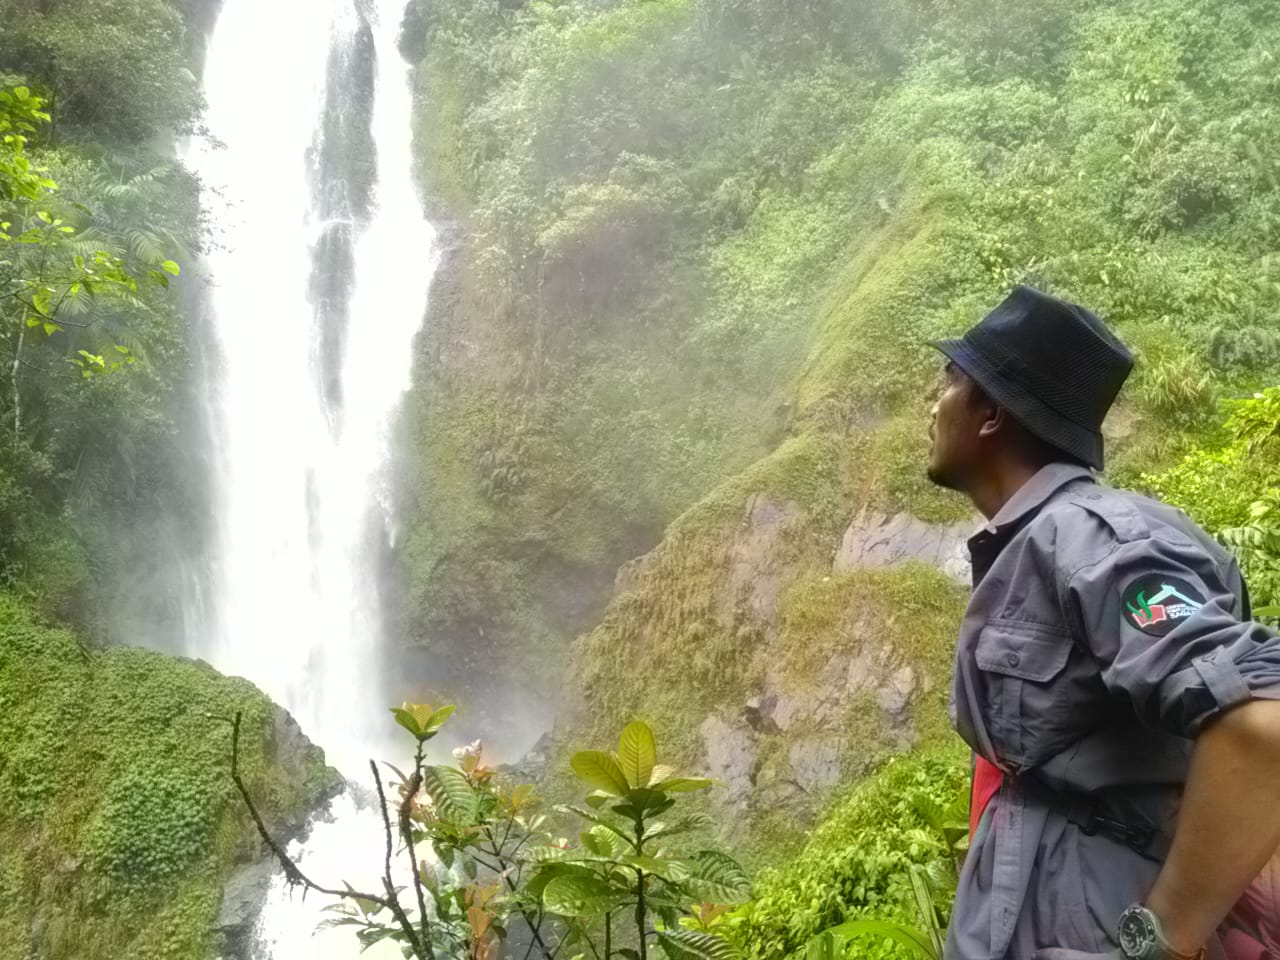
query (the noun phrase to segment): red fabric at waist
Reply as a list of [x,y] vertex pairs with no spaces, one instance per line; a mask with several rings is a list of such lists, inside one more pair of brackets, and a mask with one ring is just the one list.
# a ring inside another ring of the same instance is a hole
[[1003,782],[1003,774],[1001,770],[979,754],[975,759],[970,803],[969,824],[971,841],[976,832],[978,825],[985,810]]

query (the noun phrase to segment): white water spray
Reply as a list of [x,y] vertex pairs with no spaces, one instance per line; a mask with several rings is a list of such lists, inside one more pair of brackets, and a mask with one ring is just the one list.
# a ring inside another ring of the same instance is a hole
[[[204,79],[210,140],[195,143],[187,160],[205,184],[207,211],[214,230],[206,263],[217,355],[208,397],[213,436],[218,546],[209,627],[190,646],[223,672],[246,676],[287,708],[346,776],[367,780],[366,757],[384,756],[391,729],[378,665],[382,648],[376,557],[386,538],[389,429],[399,401],[410,382],[412,341],[420,325],[436,260],[435,238],[412,179],[410,80],[396,43],[405,0],[372,0],[357,11],[353,0],[225,0],[209,48]],[[333,822],[318,825],[301,854],[303,867],[334,886],[347,879],[358,886],[381,851],[379,818],[344,798],[335,805]],[[261,918],[261,959],[354,958],[359,950],[350,938],[311,941],[322,898],[292,899],[276,886]],[[375,158],[368,204],[334,218],[332,198],[356,193],[358,185],[325,168],[326,135],[362,145],[362,124],[369,124],[369,143],[354,153],[359,162]],[[336,111],[333,85],[349,82],[341,66],[356,64],[373,34],[372,104]],[[316,269],[327,269],[322,246],[335,229],[346,238],[350,277],[322,277],[327,299],[339,291],[341,310],[316,301]],[[346,321],[337,335],[324,327],[335,313]]]

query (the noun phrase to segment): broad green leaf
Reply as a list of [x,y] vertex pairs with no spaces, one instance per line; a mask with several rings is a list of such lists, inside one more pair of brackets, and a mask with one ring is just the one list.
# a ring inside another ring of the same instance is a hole
[[709,829],[715,826],[714,820],[709,816],[703,813],[693,813],[670,824],[655,822],[651,824],[645,835],[646,839],[675,835],[701,829]]
[[636,721],[626,725],[620,736],[618,746],[618,760],[625,778],[633,788],[641,788],[649,785],[651,774],[656,763],[656,742],[651,730],[644,722]]
[[59,328],[58,324],[46,320],[42,325],[45,334],[51,336],[53,333],[58,332]]
[[428,719],[425,726],[427,731],[434,733],[438,731],[455,711],[457,706],[451,705],[446,705],[434,711]]
[[550,845],[541,845],[526,847],[519,855],[521,860],[536,863],[564,862],[572,855],[569,850],[562,847]]
[[670,960],[741,960],[741,954],[732,944],[720,937],[713,934],[683,929],[670,929],[658,932],[658,940]]
[[580,831],[579,839],[584,849],[597,856],[608,857],[612,854],[611,848],[592,831],[598,830],[606,836],[613,836],[611,832],[601,827],[597,826],[589,830]]
[[428,766],[423,769],[423,787],[442,817],[457,825],[468,826],[474,823],[478,812],[478,799],[474,789],[461,771],[447,766]]
[[673,883],[679,883],[690,876],[690,868],[686,864],[674,859],[647,856],[625,855],[618,859],[623,863],[629,866]]
[[585,798],[586,804],[594,809],[598,809],[604,805],[613,795],[604,791],[594,791]]
[[628,851],[630,846],[618,833],[606,826],[598,824],[590,829],[589,833],[595,840],[597,844],[603,848],[602,855],[616,859]]
[[510,799],[510,804],[513,809],[518,809],[522,806],[532,797],[534,789],[533,784],[519,784],[513,788]]
[[891,940],[911,950],[916,956],[929,960],[939,960],[927,935],[918,929],[889,921],[870,919],[859,919],[845,922],[825,932],[833,937],[839,942],[845,943],[854,938],[866,936],[877,936]]
[[628,792],[629,784],[618,762],[612,754],[601,751],[592,750],[575,753],[571,759],[571,768],[578,777],[598,789],[615,796],[621,796]]
[[653,785],[652,789],[672,793],[679,793],[694,792],[710,788],[714,785],[714,781],[706,778],[690,777],[677,777],[668,779]]
[[161,268],[170,275],[176,276],[180,276],[180,266],[174,260],[166,260],[161,263]]
[[408,710],[401,708],[390,708],[397,723],[416,737],[420,736],[421,732],[418,727],[417,721]]
[[588,917],[601,915],[615,909],[627,895],[599,877],[575,874],[554,877],[543,890],[543,904],[549,912],[571,917]]
[[745,902],[751,898],[751,882],[746,872],[738,862],[727,854],[712,849],[696,852],[690,859],[691,875],[684,885],[692,895],[703,902],[722,904],[737,904]]
[[540,902],[547,886],[554,878],[574,876],[595,880],[601,879],[596,867],[573,863],[552,863],[537,864],[532,874],[521,886],[522,899],[533,898]]
[[662,764],[658,764],[653,767],[650,775],[649,786],[653,786],[662,781],[675,778],[679,772],[676,767]]
[[600,814],[575,805],[558,805],[554,808],[560,812],[571,813],[600,826],[616,834],[630,848],[634,847],[633,839],[629,836],[619,827],[611,823]]

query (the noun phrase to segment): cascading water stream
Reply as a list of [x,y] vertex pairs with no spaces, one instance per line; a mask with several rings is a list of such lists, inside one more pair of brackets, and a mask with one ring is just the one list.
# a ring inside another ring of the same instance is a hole
[[[186,160],[203,181],[213,234],[205,261],[214,345],[207,395],[212,438],[217,542],[209,620],[188,648],[224,672],[247,676],[288,709],[336,767],[355,780],[367,780],[366,758],[389,756],[388,686],[378,670],[382,643],[376,560],[387,539],[387,470],[390,422],[410,381],[412,341],[420,325],[436,260],[435,237],[412,179],[410,79],[396,44],[404,0],[225,0],[209,46],[204,78],[209,137],[194,143]],[[344,796],[336,802],[332,822],[318,824],[301,854],[303,865],[332,883],[363,881],[380,854],[381,824],[376,815]],[[260,919],[260,960],[357,956],[354,939],[311,940],[322,902],[293,900],[276,884]]]

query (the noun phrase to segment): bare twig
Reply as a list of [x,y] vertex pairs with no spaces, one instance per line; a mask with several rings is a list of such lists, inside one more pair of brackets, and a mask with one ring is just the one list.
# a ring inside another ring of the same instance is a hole
[[[292,886],[299,885],[326,895],[345,899],[364,900],[390,911],[397,921],[416,955],[424,960],[434,960],[429,945],[423,946],[397,899],[390,871],[390,852],[388,852],[384,881],[386,897],[351,889],[339,890],[325,887],[308,878],[269,833],[238,771],[238,754],[241,713],[236,712],[233,722],[232,761],[232,778],[253,819],[259,834],[280,864],[288,883]],[[388,851],[390,851],[390,828],[382,784],[375,765],[371,763],[373,769],[388,837]]]
[[399,809],[399,823],[402,835],[407,847],[412,867],[414,888],[418,906],[421,936],[425,943],[430,944],[429,921],[426,908],[422,878],[415,847],[411,818],[413,802],[423,782],[423,747],[424,741],[420,740],[417,746],[414,771]]
[[[384,887],[388,898],[388,907],[399,924],[411,947],[419,957],[425,960],[434,960],[434,954],[429,943],[424,943],[423,939],[415,929],[399,903],[392,876],[391,865],[393,850],[392,829],[383,784],[376,763],[370,759],[370,767],[375,781],[385,833]],[[417,873],[417,864],[413,863],[413,871]]]
[[238,753],[241,713],[236,712],[233,722],[231,776],[254,821],[259,835],[279,863],[288,883],[292,886],[300,885],[326,895],[350,899],[364,899],[385,908],[390,907],[390,903],[378,895],[351,890],[339,890],[324,887],[307,877],[269,833],[238,771]]

